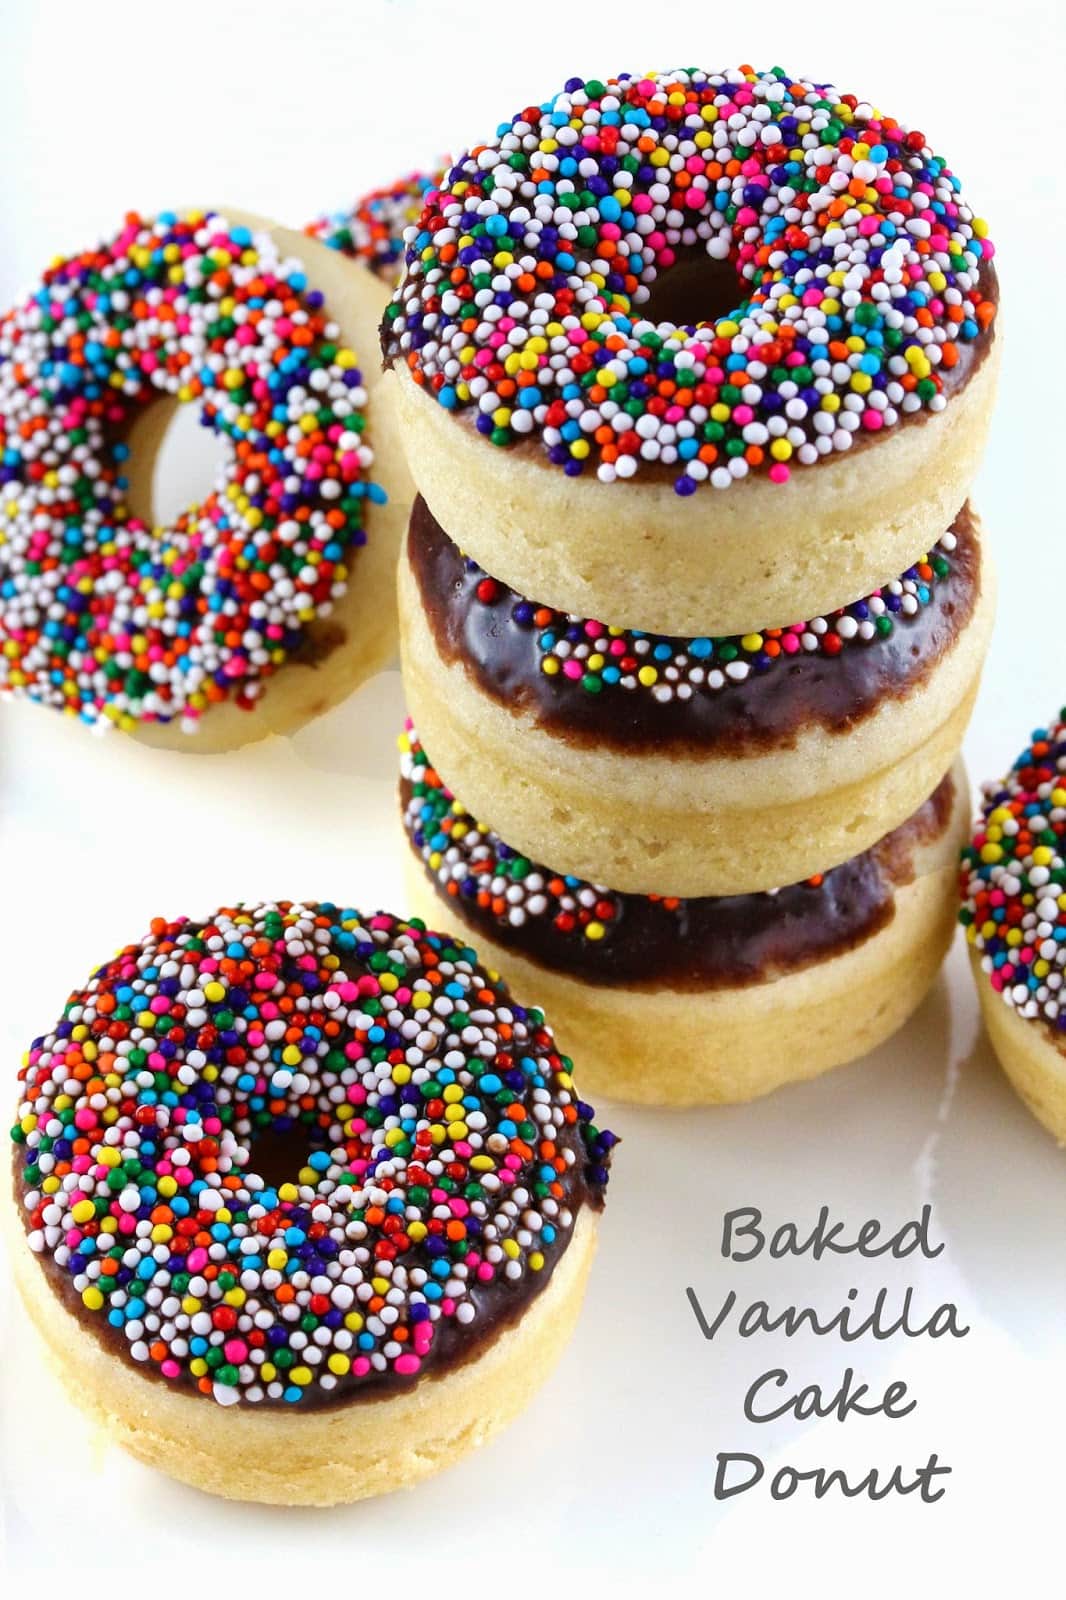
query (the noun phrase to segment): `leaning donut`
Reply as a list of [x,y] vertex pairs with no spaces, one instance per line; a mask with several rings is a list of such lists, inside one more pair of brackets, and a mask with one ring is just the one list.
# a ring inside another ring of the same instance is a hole
[[[360,363],[372,351],[376,309],[366,298],[361,280],[337,254],[310,240],[256,221],[202,212],[145,219],[133,215],[108,243],[52,265],[34,294],[0,320],[0,692],[28,697],[91,723],[115,726],[153,742],[214,751],[294,727],[343,697],[385,662],[394,647],[393,571],[411,490],[390,428],[376,429],[376,360]],[[214,490],[167,527],[154,527],[131,511],[131,476],[149,467],[168,401],[194,405],[225,446],[226,460]]]

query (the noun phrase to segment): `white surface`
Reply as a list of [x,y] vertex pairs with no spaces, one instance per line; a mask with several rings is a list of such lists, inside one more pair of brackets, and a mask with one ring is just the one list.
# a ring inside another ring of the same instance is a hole
[[[571,1593],[660,1592],[705,1594],[732,1582],[743,1595],[933,1592],[941,1582],[981,1596],[1005,1576],[1052,1578],[1061,1562],[1061,1438],[1066,1419],[1066,1158],[1017,1103],[991,1063],[960,947],[915,1022],[865,1064],[749,1108],[683,1116],[616,1111],[609,1121],[625,1136],[585,1316],[559,1373],[525,1418],[480,1455],[411,1494],[332,1513],[280,1513],[211,1502],[105,1449],[42,1373],[21,1315],[3,1316],[1,1358],[4,1546],[11,1577],[74,1578],[85,1591],[124,1568],[138,1587],[167,1596],[248,1580],[261,1588],[387,1592],[447,1572],[450,1592],[544,1595],[558,1572]],[[1058,156],[1063,35],[1057,9],[1027,2],[862,9],[798,7],[768,35],[770,8],[711,18],[706,5],[500,8],[466,4],[52,5],[10,0],[3,21],[4,91],[0,99],[0,301],[10,301],[52,254],[111,230],[126,209],[226,199],[294,224],[450,147],[458,148],[574,73],[756,59],[831,78],[923,129],[961,175],[999,246],[1008,339],[1000,404],[978,498],[1002,568],[1000,625],[967,748],[975,777],[1005,769],[1032,727],[1066,699],[1059,418],[1050,369],[1061,364],[1061,271],[1066,245],[1062,208],[1046,189]],[[222,759],[163,754],[91,735],[31,706],[0,707],[0,837],[5,915],[0,918],[0,1039],[10,1095],[18,1055],[92,966],[158,914],[200,913],[234,896],[321,896],[401,907],[392,789],[400,688],[394,673],[297,737]],[[837,1309],[853,1284],[863,1304],[883,1282],[896,1298],[913,1281],[920,1308],[953,1299],[973,1331],[963,1341],[701,1338],[684,1296],[689,1283],[715,1308],[725,1293]],[[812,1220],[822,1202],[855,1227],[869,1215],[897,1227],[928,1201],[945,1251],[934,1264],[836,1260],[730,1265],[717,1254],[723,1210],[754,1203],[772,1220]],[[776,1464],[914,1467],[933,1450],[954,1469],[942,1502],[770,1500],[764,1486],[721,1505],[711,1495],[717,1450],[755,1450]],[[874,1388],[903,1377],[920,1403],[912,1417],[750,1427],[740,1413],[746,1384],[779,1360],[802,1382],[836,1380],[850,1362]],[[421,98],[411,116],[391,109],[410,94]]]

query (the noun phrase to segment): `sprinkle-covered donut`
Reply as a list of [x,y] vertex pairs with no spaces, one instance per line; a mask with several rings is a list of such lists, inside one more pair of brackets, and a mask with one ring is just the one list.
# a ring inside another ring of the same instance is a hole
[[418,222],[428,195],[440,181],[443,174],[439,170],[432,174],[414,172],[386,187],[373,190],[359,198],[349,209],[320,217],[306,226],[305,233],[352,259],[358,261],[391,285],[402,266],[405,230]]
[[[644,1102],[689,1103],[749,1098],[795,1076],[810,1075],[853,1058],[886,1037],[920,1001],[952,936],[956,855],[968,821],[967,789],[960,769],[947,774],[911,816],[870,849],[809,878],[771,891],[691,898],[621,892],[551,868],[507,844],[451,794],[409,721],[401,742],[401,818],[411,852],[410,894],[421,913],[461,929],[548,1000],[558,1026],[571,1036],[583,1078],[605,1094]],[[796,1060],[785,1060],[770,1036],[769,1023],[805,1038]]]
[[1066,1012],[1060,996],[1066,967],[1066,710],[1047,727],[1038,729],[1005,778],[986,783],[972,842],[963,854],[961,922],[992,991],[1021,1018],[1042,1022],[1066,1043]]
[[965,928],[982,1014],[999,1061],[1018,1094],[1061,1144],[1066,1144],[1066,1010],[1062,1000],[1066,961],[1066,708],[1049,725],[1038,728],[1004,779],[986,782],[971,841],[962,854],[960,919]]
[[[407,236],[406,275],[386,315],[385,350],[442,408],[473,413],[478,430],[499,446],[538,440],[550,462],[573,476],[592,468],[603,483],[664,467],[683,497],[707,482],[722,490],[753,472],[784,483],[795,466],[808,466],[913,417],[942,409],[948,392],[964,378],[996,308],[986,227],[963,200],[957,178],[921,135],[828,85],[745,67],[722,74],[690,70],[596,81],[573,78],[550,101],[521,110],[454,165]],[[656,281],[693,252],[734,265],[737,303],[730,314],[689,326],[647,319],[642,310]]]
[[[177,721],[189,728],[221,701],[254,708],[266,681],[298,650],[310,626],[344,595],[354,554],[366,541],[367,504],[384,498],[369,477],[373,457],[364,436],[366,391],[360,368],[299,261],[282,257],[270,235],[231,224],[212,212],[131,216],[114,240],[50,266],[38,290],[0,321],[0,692],[23,694],[75,716],[124,728]],[[126,432],[139,413],[162,396],[198,405],[205,424],[227,443],[227,464],[217,488],[168,527],[151,527],[131,514],[126,498]]]
[[[390,1394],[463,1363],[511,1324],[543,1289],[566,1251],[582,1206],[600,1207],[613,1136],[594,1128],[541,1012],[521,1006],[465,945],[384,914],[369,916],[328,904],[279,902],[222,909],[205,922],[160,920],[72,994],[54,1028],[33,1043],[21,1071],[22,1097],[15,1128],[15,1186],[29,1242],[61,1303],[81,1325],[65,1334],[74,1365],[81,1341],[100,1341],[120,1362],[223,1405],[315,1407]],[[268,1132],[288,1134],[308,1152],[286,1182],[270,1183],[256,1173],[256,1141]]]

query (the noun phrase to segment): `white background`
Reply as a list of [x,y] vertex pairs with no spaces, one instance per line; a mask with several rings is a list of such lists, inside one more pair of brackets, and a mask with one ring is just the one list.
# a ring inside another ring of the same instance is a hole
[[[982,1596],[1003,1584],[1053,1590],[1061,1564],[1066,1348],[1066,1159],[1005,1088],[981,1035],[960,947],[913,1024],[864,1064],[752,1107],[694,1115],[611,1112],[624,1139],[585,1316],[560,1371],[523,1419],[483,1453],[414,1492],[335,1512],[277,1512],[217,1503],[145,1471],[106,1446],[52,1388],[19,1313],[1,1323],[3,1545],[11,1577],[89,1589],[119,1580],[165,1596],[201,1591],[419,1592],[424,1579],[473,1593],[678,1593],[931,1595],[941,1584]],[[962,177],[1000,249],[1006,355],[998,414],[977,495],[1002,572],[1000,623],[966,752],[976,778],[1005,770],[1030,732],[1066,699],[1061,500],[1063,355],[1062,26],[1053,3],[790,6],[647,5],[643,7],[395,3],[8,3],[0,32],[0,302],[27,288],[49,257],[113,231],[125,210],[226,201],[294,224],[477,137],[572,75],[754,60],[829,79],[925,131]],[[0,708],[0,1043],[9,1094],[19,1053],[91,967],[159,914],[202,913],[234,896],[316,896],[401,907],[392,788],[401,692],[394,672],[297,737],[221,759],[159,754],[90,735],[30,706]],[[702,1340],[684,1298],[689,1283],[714,1307],[725,1292],[836,1309],[854,1284],[865,1302],[881,1282],[898,1294],[912,1282],[919,1308],[954,1299],[973,1331],[962,1341]],[[853,1226],[873,1214],[896,1227],[929,1200],[945,1251],[933,1265],[840,1261],[731,1265],[717,1254],[723,1210],[754,1203],[772,1220],[811,1220],[822,1202]],[[914,1467],[933,1450],[954,1469],[944,1501],[770,1502],[764,1487],[721,1505],[711,1495],[716,1450],[756,1450],[772,1464]],[[920,1402],[912,1418],[750,1427],[740,1415],[745,1385],[779,1360],[803,1381],[833,1382],[850,1361],[873,1386],[904,1377]],[[171,462],[170,495],[205,487],[188,439]]]

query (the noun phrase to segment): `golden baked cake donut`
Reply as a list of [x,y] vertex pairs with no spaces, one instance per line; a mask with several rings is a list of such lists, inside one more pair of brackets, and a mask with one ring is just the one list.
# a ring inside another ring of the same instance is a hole
[[1061,1000],[1066,957],[1066,714],[1064,710],[1045,727],[1038,728],[1004,779],[984,784],[981,807],[961,868],[962,912],[983,1018],[998,1059],[1018,1094],[1060,1144],[1066,1144],[1066,1011]]
[[[112,725],[151,743],[210,753],[295,727],[342,699],[387,661],[395,646],[394,570],[413,491],[381,394],[376,354],[377,284],[337,253],[298,233],[238,215],[204,211],[145,218],[132,214],[109,242],[53,264],[31,296],[0,320],[0,694],[25,696],[99,726]],[[163,528],[133,514],[170,414],[166,402],[196,405],[226,452],[214,490]]]
[[541,1011],[521,1004],[465,943],[400,920],[323,903],[270,902],[222,909],[204,921],[159,919],[71,994],[57,1021],[34,1042],[23,1063],[14,1140],[11,1260],[23,1300],[72,1397],[137,1458],[212,1494],[281,1504],[332,1504],[390,1491],[443,1468],[491,1436],[524,1405],[563,1351],[580,1307],[615,1138],[593,1126]]
[[[409,900],[431,924],[445,923],[468,937],[545,1002],[576,1059],[580,1079],[593,1093],[645,1104],[676,1105],[743,1102],[855,1059],[887,1039],[919,1005],[934,979],[955,930],[957,857],[968,828],[969,800],[961,762],[945,775],[911,817],[868,850],[826,871],[776,890],[705,898],[621,893],[554,870],[508,846],[451,795],[410,725],[401,742],[400,809],[409,849]],[[749,836],[743,848],[756,855],[762,840]]]
[[933,547],[965,502],[981,454],[996,385],[998,291],[991,244],[951,170],[920,133],[834,87],[747,66],[719,73],[693,69],[599,80],[573,78],[548,102],[523,108],[454,164],[407,235],[405,274],[386,313],[383,338],[416,485],[439,524],[490,576],[558,611],[671,636],[741,634],[817,616],[886,585]]
[[562,614],[516,594],[460,552],[419,497],[400,562],[400,613],[407,708],[450,789],[515,848],[560,870],[628,892],[700,896],[742,893],[794,882],[868,849],[921,806],[955,758],[971,712],[992,627],[995,583],[986,541],[968,503],[928,553],[892,583],[836,612],[791,627],[736,636],[669,639]]

